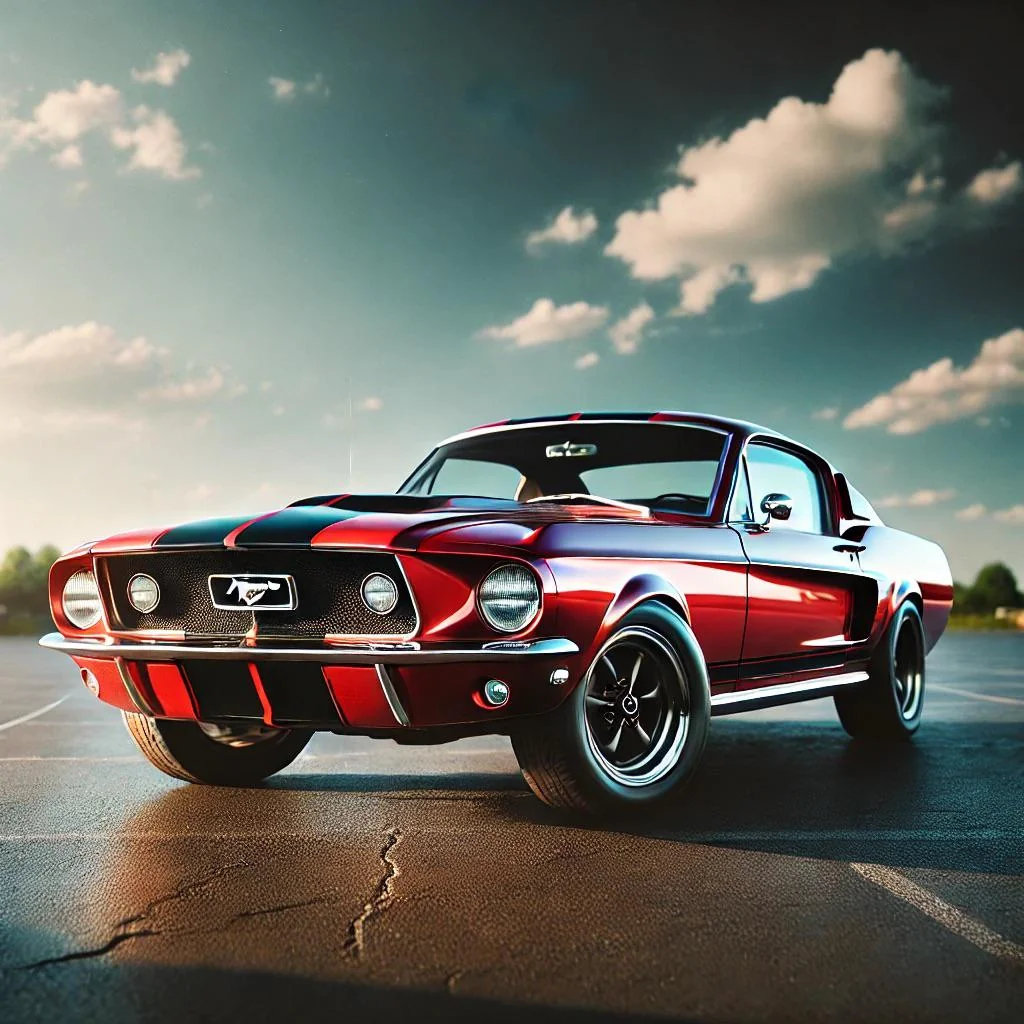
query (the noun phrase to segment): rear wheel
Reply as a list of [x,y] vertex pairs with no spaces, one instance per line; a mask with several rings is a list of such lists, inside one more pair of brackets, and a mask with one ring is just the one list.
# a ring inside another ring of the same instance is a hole
[[555,711],[519,727],[511,739],[525,778],[537,796],[549,805],[594,813],[623,812],[647,806],[674,793],[687,781],[700,759],[706,741],[710,708],[708,677],[702,654],[688,624],[661,604],[650,603],[628,613],[603,646],[573,694]]
[[232,786],[241,786],[254,784],[281,770],[293,761],[306,745],[312,733],[307,730],[269,728],[256,723],[233,726],[221,726],[205,723],[156,719],[141,714],[122,712],[128,730],[139,749],[154,766],[170,776],[190,782]]
[[923,622],[915,604],[907,600],[897,611],[869,666],[869,679],[863,686],[837,693],[834,699],[842,726],[852,737],[876,740],[908,740],[919,727],[923,705],[925,678],[925,656]]

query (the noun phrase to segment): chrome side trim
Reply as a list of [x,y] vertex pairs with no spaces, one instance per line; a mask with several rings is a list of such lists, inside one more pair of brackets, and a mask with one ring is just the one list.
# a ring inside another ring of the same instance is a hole
[[480,644],[440,643],[368,643],[294,647],[206,643],[194,644],[79,638],[66,638],[58,633],[50,633],[40,639],[39,646],[68,654],[104,659],[165,662],[199,659],[209,660],[307,662],[342,665],[412,664],[510,661],[549,657],[564,657],[580,653],[578,646],[568,638],[548,638],[525,641],[495,642]]
[[787,704],[829,695],[842,687],[863,683],[868,680],[868,673],[857,671],[816,678],[812,680],[800,681],[714,695],[711,698],[711,714],[716,716]]
[[375,665],[376,673],[380,682],[383,693],[391,711],[399,725],[407,727],[410,723],[407,713],[402,705],[385,665],[379,663]]

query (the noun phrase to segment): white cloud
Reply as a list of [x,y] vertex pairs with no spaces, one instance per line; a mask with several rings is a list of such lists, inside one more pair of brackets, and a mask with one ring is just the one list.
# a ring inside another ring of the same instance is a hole
[[642,302],[631,310],[627,315],[615,323],[608,331],[615,350],[621,354],[631,354],[637,351],[645,328],[655,317],[654,311],[646,302]]
[[272,76],[268,80],[273,92],[274,98],[278,100],[287,101],[295,97],[297,89],[297,83],[293,80]]
[[608,320],[609,312],[606,307],[592,305],[583,301],[558,306],[549,298],[542,298],[537,300],[527,313],[508,324],[488,327],[479,332],[479,337],[492,339],[513,341],[516,347],[527,347],[585,336],[603,325]]
[[224,372],[218,368],[211,367],[199,376],[175,380],[169,380],[155,387],[144,390],[139,396],[145,400],[156,400],[170,402],[189,402],[210,398],[225,391],[226,379]]
[[373,412],[380,411],[383,407],[383,401],[380,397],[374,396],[367,396],[360,401],[358,405],[359,410],[369,412]]
[[724,288],[740,280],[740,275],[733,267],[722,265],[711,265],[696,272],[681,283],[680,296],[680,304],[674,312],[678,314],[701,314],[707,311]]
[[526,244],[528,249],[536,250],[548,243],[570,245],[585,241],[597,230],[598,220],[591,210],[576,214],[571,206],[567,206],[557,214],[550,224],[527,235]]
[[997,522],[1013,525],[1024,525],[1024,504],[1018,504],[1006,509],[995,511],[992,516]]
[[111,141],[117,148],[131,150],[128,169],[153,171],[170,180],[186,180],[200,177],[201,173],[197,167],[187,165],[187,149],[178,126],[168,114],[161,110],[154,111],[144,106],[139,106],[132,112],[132,117],[137,123],[135,128],[118,127],[111,132]]
[[986,516],[988,511],[986,506],[981,503],[975,503],[959,510],[955,514],[955,518],[962,521],[972,522],[982,519]]
[[302,83],[295,80],[274,76],[268,78],[274,99],[283,102],[290,102],[302,94],[326,98],[331,94],[322,73],[316,72],[310,79]]
[[591,368],[599,363],[600,357],[597,352],[590,351],[577,358],[574,362],[575,369],[582,370]]
[[956,489],[920,489],[907,495],[891,495],[880,500],[876,503],[878,508],[917,508],[926,507],[945,502],[956,496]]
[[168,87],[173,86],[182,71],[189,66],[191,59],[190,54],[182,48],[166,53],[162,52],[158,54],[152,67],[144,70],[132,69],[131,74],[134,81],[146,84],[156,84]]
[[993,204],[1001,202],[1020,192],[1024,186],[1024,176],[1021,163],[1016,161],[1001,168],[991,168],[979,172],[966,188],[966,194],[975,201],[984,204]]
[[63,169],[72,169],[81,167],[84,162],[81,149],[78,145],[72,144],[53,154],[50,159],[53,164]]
[[1024,397],[1024,328],[1014,328],[1000,336],[985,341],[971,363],[963,369],[955,366],[951,357],[946,357],[912,373],[908,378],[849,414],[843,422],[848,430],[882,425],[892,434],[917,433],[936,424],[977,416],[984,408]]
[[[677,278],[681,281],[680,313],[704,313],[723,289],[738,281],[749,285],[751,301],[765,302],[808,287],[839,258],[858,251],[892,252],[943,223],[943,180],[935,172],[941,161],[940,136],[932,112],[944,93],[914,73],[898,53],[872,49],[842,69],[826,102],[816,103],[790,97],[780,100],[764,118],[755,118],[726,136],[683,148],[676,169],[680,181],[663,191],[648,208],[625,212],[617,219],[615,235],[604,252],[627,262],[634,277],[649,280]],[[988,192],[1008,189],[986,179]],[[956,200],[947,204],[953,223]]]
[[835,406],[826,406],[817,410],[812,414],[812,418],[823,421],[833,421],[838,417],[840,409]]
[[185,180],[200,177],[198,168],[187,165],[187,148],[177,124],[166,112],[139,105],[128,114],[120,90],[109,84],[97,84],[85,79],[70,90],[58,90],[48,93],[34,109],[30,118],[20,119],[10,113],[10,104],[0,104],[0,167],[15,152],[31,151],[43,146],[54,150],[50,158],[57,166],[70,169],[82,166],[83,156],[80,141],[87,135],[99,137],[118,149],[131,151],[127,169],[153,172],[172,180]]
[[56,433],[116,426],[141,428],[152,415],[177,403],[208,401],[227,386],[224,371],[213,369],[179,380],[173,376],[171,354],[142,336],[124,338],[109,326],[90,321],[37,334],[25,331],[0,332],[0,434]]
[[36,107],[31,121],[23,122],[23,131],[26,138],[35,138],[47,143],[62,145],[78,139],[86,133],[98,128],[108,128],[116,124],[123,118],[124,106],[120,91],[114,86],[106,84],[98,85],[89,80],[83,80],[72,90],[51,91]]

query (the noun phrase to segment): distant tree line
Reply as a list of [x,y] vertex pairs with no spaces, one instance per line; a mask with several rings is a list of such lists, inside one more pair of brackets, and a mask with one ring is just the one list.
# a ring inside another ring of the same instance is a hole
[[958,614],[973,615],[992,615],[998,607],[1019,608],[1024,607],[1024,595],[1019,591],[1015,575],[1009,567],[1002,563],[996,562],[984,566],[978,573],[973,584],[967,585],[958,582],[954,583],[954,596],[953,611]]
[[0,633],[30,633],[45,627],[49,620],[48,587],[47,582],[50,567],[60,554],[59,548],[48,544],[34,553],[23,547],[16,547],[7,552],[0,563]]

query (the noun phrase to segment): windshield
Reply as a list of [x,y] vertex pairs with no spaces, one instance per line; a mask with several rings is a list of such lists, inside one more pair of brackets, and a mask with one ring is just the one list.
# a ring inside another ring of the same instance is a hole
[[570,421],[475,435],[443,445],[426,460],[402,487],[400,494],[462,496],[506,499],[523,502],[570,494],[591,495],[693,515],[706,515],[725,448],[726,434],[709,428],[661,423],[587,423]]

